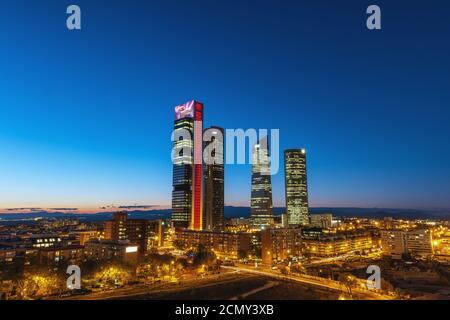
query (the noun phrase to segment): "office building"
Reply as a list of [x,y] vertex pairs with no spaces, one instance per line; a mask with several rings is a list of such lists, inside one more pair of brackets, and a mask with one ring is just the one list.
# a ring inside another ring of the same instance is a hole
[[288,217],[289,225],[309,225],[308,193],[307,186],[306,154],[305,149],[290,149],[284,151],[285,161],[285,190],[286,208]]
[[194,100],[175,107],[174,137],[173,148],[173,180],[172,203],[172,222],[175,227],[190,228],[194,230],[203,230],[203,168],[203,104]]
[[265,143],[257,144],[253,147],[252,160],[252,174],[251,197],[251,217],[255,226],[263,228],[274,224],[273,216],[272,187],[269,163],[268,146],[266,141]]
[[206,141],[204,147],[205,152],[204,177],[204,186],[203,229],[208,230],[222,230],[224,226],[224,142],[224,130],[219,127],[211,127],[207,129],[206,128],[204,136]]

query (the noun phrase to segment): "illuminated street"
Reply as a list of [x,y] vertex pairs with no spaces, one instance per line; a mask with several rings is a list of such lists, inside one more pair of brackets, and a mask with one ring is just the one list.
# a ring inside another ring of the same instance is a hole
[[[284,281],[288,280],[323,288],[334,290],[346,293],[347,291],[344,285],[339,282],[327,279],[315,277],[308,276],[294,275],[282,275],[272,270],[265,268],[255,268],[239,266],[240,267],[222,267],[225,268],[230,269],[247,273],[256,274],[271,277],[277,279],[284,280]],[[390,296],[381,294],[367,290],[363,290],[358,288],[354,288],[353,291],[356,296],[367,299],[389,300],[393,298]]]

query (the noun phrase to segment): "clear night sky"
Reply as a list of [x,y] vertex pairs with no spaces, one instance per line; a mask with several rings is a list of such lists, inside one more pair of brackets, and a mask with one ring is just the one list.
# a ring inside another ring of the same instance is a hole
[[[205,104],[205,125],[219,125],[226,128],[280,128],[281,149],[306,147],[307,151],[311,206],[416,207],[450,207],[450,26],[448,1],[408,1],[316,0],[312,1],[210,0],[129,0],[125,1],[87,0],[5,0],[0,5],[0,207],[37,206],[89,206],[145,204],[170,204],[171,188],[170,134],[173,126],[173,106],[195,98]],[[251,169],[247,166],[226,166],[226,204],[249,205]],[[382,8],[382,31],[366,30],[366,7],[376,3]],[[82,31],[66,30],[66,7],[77,3],[82,9]],[[273,179],[275,205],[284,205],[284,179],[281,171]]]

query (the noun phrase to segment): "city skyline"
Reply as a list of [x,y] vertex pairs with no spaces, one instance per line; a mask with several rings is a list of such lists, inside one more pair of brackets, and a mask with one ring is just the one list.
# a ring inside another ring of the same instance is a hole
[[[450,41],[449,0],[438,0],[430,6],[418,0],[364,2],[360,0],[293,0],[188,1],[166,0],[78,0],[74,2],[13,0],[0,7],[0,70],[0,304],[15,306],[20,301],[66,304],[75,301],[106,301],[111,312],[128,317],[139,305],[168,319],[250,317],[286,319],[317,302],[351,300],[355,303],[338,302],[338,309],[365,301],[398,301],[402,311],[412,311],[400,301],[450,301]],[[132,308],[122,307],[125,301],[134,301]]]
[[[425,9],[417,1],[408,6],[380,1],[389,14],[384,19],[389,32],[369,33],[365,29],[365,7],[356,1],[350,1],[344,11],[338,4],[321,1],[314,3],[290,3],[273,15],[274,2],[263,1],[256,13],[251,3],[231,4],[180,4],[176,6],[162,2],[154,6],[134,1],[125,10],[114,1],[105,13],[100,2],[78,1],[85,14],[83,31],[75,34],[58,27],[66,21],[58,13],[65,5],[43,0],[39,4],[17,1],[1,12],[1,20],[12,35],[1,38],[7,50],[1,53],[2,68],[5,72],[0,89],[0,118],[4,120],[0,134],[0,148],[8,156],[0,158],[0,208],[45,207],[76,207],[89,212],[101,211],[104,206],[152,205],[170,207],[171,187],[170,136],[173,105],[196,98],[208,105],[208,119],[204,126],[219,125],[225,129],[280,128],[280,160],[284,149],[305,148],[308,152],[309,204],[315,207],[450,208],[449,132],[447,128],[449,92],[447,80],[449,45],[442,42],[448,30],[438,23],[445,11],[436,7],[426,8],[425,23],[421,24],[411,19],[407,31],[396,15],[415,16]],[[250,206],[251,165],[225,165],[225,205]],[[284,207],[284,178],[281,170],[272,177],[274,207]],[[195,23],[185,25],[180,18],[186,15],[197,18]],[[98,55],[92,55],[92,43],[96,39]],[[254,24],[249,24],[245,17],[254,13]],[[193,53],[185,49],[191,46],[203,49]],[[425,55],[420,50],[424,45],[429,49]]]

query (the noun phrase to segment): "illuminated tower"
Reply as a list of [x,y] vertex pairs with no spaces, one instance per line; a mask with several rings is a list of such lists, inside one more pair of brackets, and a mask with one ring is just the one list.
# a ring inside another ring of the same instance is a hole
[[285,191],[286,207],[289,225],[309,225],[308,195],[307,184],[306,157],[306,153],[305,149],[292,149],[288,150],[285,150]]
[[267,143],[263,144],[254,145],[252,157],[252,176],[251,199],[251,217],[255,226],[262,227],[268,226],[273,224],[273,216],[272,209],[273,205],[272,200],[272,190]]
[[203,226],[202,204],[202,179],[203,171],[202,166],[203,150],[202,146],[203,142],[203,104],[194,100],[186,103],[175,108],[175,112],[174,135],[175,139],[173,147],[176,151],[173,157],[173,181],[172,204],[172,221],[174,226],[188,228],[195,230],[202,230]]
[[223,145],[224,130],[219,127],[211,127],[206,129],[204,135],[206,142],[205,142],[204,187],[204,229],[209,230],[221,230],[224,225],[224,152]]

